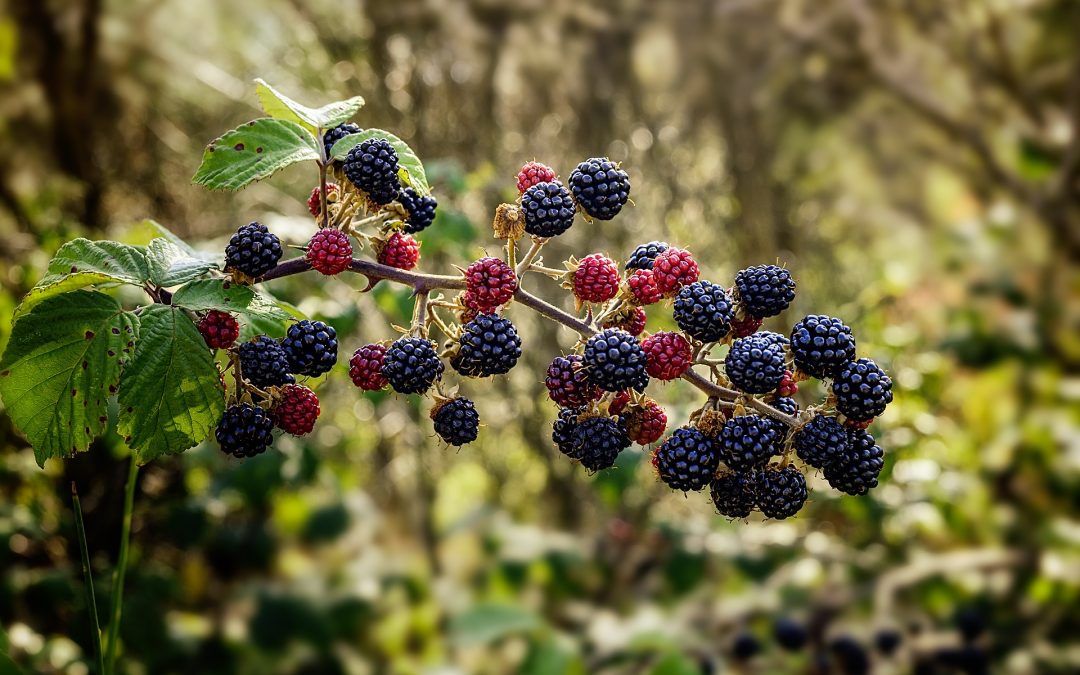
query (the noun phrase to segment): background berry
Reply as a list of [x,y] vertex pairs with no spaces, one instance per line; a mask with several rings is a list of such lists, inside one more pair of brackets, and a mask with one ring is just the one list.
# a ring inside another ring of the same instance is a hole
[[695,491],[701,489],[710,483],[719,466],[720,452],[713,439],[707,436],[694,427],[682,427],[675,430],[656,451],[656,467],[661,480],[672,489],[687,491]]
[[215,436],[223,452],[239,458],[252,457],[262,453],[272,444],[273,438],[272,434],[273,422],[269,414],[264,410],[246,402],[228,407],[216,427]]
[[[799,410],[799,405],[794,399],[787,397],[777,396],[771,398],[768,402],[770,406],[788,415],[793,416],[797,415]],[[792,429],[785,422],[769,417],[765,417],[773,426],[776,431],[777,439],[777,444],[782,444]]]
[[784,376],[781,381],[776,390],[777,396],[792,397],[796,395],[798,391],[798,385],[794,380],[792,372],[789,370],[785,370]]
[[773,627],[773,634],[778,644],[786,651],[798,651],[804,647],[808,639],[808,634],[806,628],[798,622],[788,618],[780,618],[775,623]]
[[349,180],[357,189],[366,194],[371,202],[378,205],[388,204],[398,196],[400,185],[398,174],[398,156],[391,143],[386,138],[368,138],[350,150],[343,163],[343,170]]
[[198,322],[198,328],[208,346],[213,349],[226,349],[231,346],[239,336],[239,325],[235,317],[228,313],[216,310],[211,310]]
[[825,478],[833,488],[851,495],[862,495],[878,485],[878,477],[883,467],[883,452],[871,434],[863,430],[857,429],[847,432],[847,446],[845,451],[833,457],[824,470]]
[[343,123],[326,131],[323,135],[324,146],[327,158],[331,157],[331,153],[333,146],[336,142],[349,135],[363,132],[362,128],[354,123]]
[[667,248],[656,257],[652,268],[659,287],[666,296],[672,296],[681,288],[698,281],[700,273],[697,263],[689,252],[678,248]]
[[745,315],[740,318],[736,314],[736,318],[731,321],[731,332],[734,338],[744,337],[752,334],[758,330],[763,323],[763,319],[749,315]]
[[558,356],[554,358],[547,370],[545,381],[550,397],[555,403],[562,407],[577,407],[598,399],[602,392],[596,385],[590,382],[584,366],[583,356],[572,354],[567,356]]
[[761,318],[774,316],[785,310],[795,297],[796,284],[786,269],[775,265],[760,265],[743,269],[736,274],[735,285],[738,300],[749,315]]
[[667,381],[679,378],[690,368],[693,356],[691,344],[679,333],[661,331],[652,335],[644,340],[641,344],[647,359],[646,372],[652,377]]
[[266,336],[258,336],[240,345],[237,351],[242,376],[249,382],[257,387],[262,388],[293,383],[295,380],[289,372],[289,365],[287,355],[279,342]]
[[690,336],[703,342],[715,342],[727,335],[734,316],[733,306],[727,292],[719,286],[709,281],[699,281],[684,287],[679,291],[674,303],[673,315],[677,325]]
[[869,420],[881,414],[892,400],[892,381],[873,360],[861,358],[846,365],[835,374],[831,390],[836,398],[836,407],[839,412],[854,420]]
[[[308,199],[307,204],[309,212],[313,217],[319,218],[321,214],[321,206],[322,202],[320,186],[315,186],[312,191]],[[327,203],[328,207],[338,199],[340,194],[340,187],[335,183],[329,181],[326,185],[327,195]]]
[[381,374],[385,355],[387,350],[385,346],[380,344],[367,344],[356,350],[350,360],[350,377],[355,386],[366,391],[375,391],[383,389],[387,384],[387,379]]
[[746,474],[729,471],[725,471],[710,482],[710,496],[718,512],[729,518],[747,518],[755,507],[754,481]]
[[444,371],[444,365],[437,355],[433,342],[423,338],[407,336],[398,339],[387,349],[383,360],[382,373],[394,391],[403,394],[421,394],[427,391],[436,380],[440,379]]
[[625,265],[625,270],[640,269],[645,269],[652,270],[654,265],[655,260],[658,255],[670,247],[666,242],[658,241],[653,241],[648,243],[637,246],[630,255]]
[[569,179],[570,188],[576,202],[589,216],[601,220],[611,220],[629,200],[630,182],[627,173],[618,167],[616,163],[607,158],[590,158],[580,163],[572,172]]
[[477,439],[479,427],[479,417],[474,402],[466,398],[459,397],[437,405],[431,412],[435,432],[442,440],[450,445],[458,446],[470,443]]
[[424,230],[432,224],[436,216],[437,202],[436,197],[429,195],[421,195],[410,187],[406,187],[398,194],[397,199],[407,213],[403,230],[406,234],[414,234]]
[[790,346],[795,366],[804,372],[818,378],[832,377],[838,370],[855,358],[856,344],[850,329],[839,319],[823,315],[808,315],[794,325],[790,335]]
[[632,303],[636,305],[650,305],[660,301],[663,296],[656,282],[654,273],[648,269],[634,269],[626,280],[627,292]]
[[625,429],[615,420],[609,417],[600,416],[598,417],[588,417],[578,422],[572,431],[573,455],[591,472],[599,471],[613,466],[619,453],[631,444]]
[[617,294],[620,282],[620,275],[617,264],[612,260],[601,254],[591,254],[582,259],[572,274],[572,289],[575,296],[581,301],[601,303],[611,299]]
[[742,391],[753,394],[761,394],[774,391],[782,380],[785,372],[784,362],[785,352],[782,343],[773,338],[777,334],[757,333],[750,336],[734,340],[725,359],[725,372],[734,386]]
[[614,414],[618,414],[620,422],[633,442],[643,446],[656,442],[663,434],[667,425],[667,416],[663,409],[654,400],[648,399],[642,403],[625,406],[617,412],[614,401],[609,409]]
[[471,263],[465,272],[466,288],[471,301],[479,310],[489,313],[510,300],[517,288],[518,282],[515,272],[504,260],[492,257],[483,257]]
[[291,373],[310,376],[318,376],[329,371],[336,362],[338,348],[337,337],[335,329],[322,321],[302,320],[290,326],[282,343],[283,349],[286,355]]
[[734,417],[724,423],[717,438],[721,451],[721,459],[729,468],[739,472],[747,472],[762,467],[777,451],[775,429],[766,418],[753,414],[748,414]]
[[584,348],[584,360],[588,368],[588,375],[590,380],[606,391],[615,392],[626,389],[635,389],[642,390],[648,385],[648,376],[646,370],[646,357],[637,340],[627,332],[616,329],[607,329],[589,338]]
[[574,432],[577,426],[579,417],[585,412],[585,408],[562,408],[553,426],[552,439],[560,451],[572,459],[580,459],[577,448],[574,443]]
[[231,238],[226,248],[226,269],[233,269],[251,277],[259,277],[277,265],[282,256],[283,252],[279,238],[259,222],[252,222],[239,228]]
[[527,189],[541,182],[555,182],[557,177],[555,171],[547,165],[534,161],[530,161],[523,165],[516,178],[516,183],[519,195],[523,194]]
[[575,212],[575,208],[570,194],[562,184],[557,181],[540,182],[527,189],[521,196],[521,206],[525,222],[525,231],[532,236],[546,238],[560,235],[572,226]]
[[318,230],[310,239],[305,257],[312,267],[324,275],[333,276],[349,268],[352,261],[353,250],[348,235],[339,230],[327,228]]
[[290,384],[283,387],[280,393],[281,397],[274,405],[271,412],[276,426],[287,433],[297,436],[302,436],[311,432],[320,413],[319,399],[315,393],[307,387],[295,384]]
[[417,266],[420,256],[419,244],[411,235],[400,232],[393,232],[385,242],[378,248],[377,261],[381,264],[404,270],[411,270]]
[[521,340],[514,326],[509,319],[493,314],[480,314],[476,318],[462,326],[458,352],[451,360],[452,367],[463,375],[481,377],[504,374],[513,368],[521,354]]
[[803,506],[808,496],[805,478],[792,464],[782,468],[770,467],[757,473],[757,482],[756,491],[758,507],[767,518],[785,519],[796,514]]

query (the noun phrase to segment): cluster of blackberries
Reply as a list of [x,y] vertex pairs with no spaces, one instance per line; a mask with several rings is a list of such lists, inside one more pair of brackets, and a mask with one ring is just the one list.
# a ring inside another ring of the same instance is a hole
[[552,168],[537,162],[530,162],[523,166],[517,177],[519,200],[523,215],[525,232],[535,237],[548,238],[563,234],[572,226],[575,213],[579,209],[589,218],[600,220],[612,220],[629,201],[630,187],[629,175],[609,158],[589,158],[579,163],[569,175],[569,190],[559,179]]

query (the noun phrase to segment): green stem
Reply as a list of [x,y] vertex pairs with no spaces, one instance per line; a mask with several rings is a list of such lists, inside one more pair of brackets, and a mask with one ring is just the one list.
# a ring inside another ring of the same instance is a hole
[[71,482],[71,488],[74,514],[78,540],[80,548],[87,604],[92,624],[94,653],[97,664],[97,671],[99,675],[105,675],[104,660],[101,642],[101,635],[100,624],[89,557],[88,547],[82,509],[75,482]]
[[117,645],[119,641],[119,633],[122,610],[122,600],[128,557],[135,488],[137,481],[138,466],[134,454],[132,454],[126,487],[119,557],[114,576],[111,615],[108,637],[107,660],[107,673],[111,674],[115,673],[115,666]]

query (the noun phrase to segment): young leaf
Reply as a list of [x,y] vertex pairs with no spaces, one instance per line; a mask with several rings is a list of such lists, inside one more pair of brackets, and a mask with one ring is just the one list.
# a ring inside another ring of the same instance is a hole
[[318,142],[310,131],[295,122],[280,119],[262,118],[247,123],[228,132],[210,143],[204,153],[201,165],[193,178],[193,182],[214,189],[239,190],[253,181],[262,179],[291,164],[306,160],[319,160],[321,156]]
[[350,150],[367,139],[379,137],[388,140],[398,154],[399,171],[402,181],[411,187],[417,192],[423,195],[429,194],[430,190],[423,165],[416,153],[402,140],[389,132],[379,129],[367,129],[359,133],[346,136],[335,143],[331,150],[332,159],[343,160]]
[[256,92],[265,113],[271,117],[288,120],[304,126],[313,132],[320,128],[327,129],[351,118],[364,104],[364,99],[359,96],[336,102],[314,109],[299,103],[286,96],[261,79],[256,79]]
[[225,281],[218,279],[209,279],[190,282],[177,290],[172,299],[172,304],[193,311],[203,311],[212,309],[281,320],[289,319],[292,313],[283,309],[272,299],[248,286],[233,284],[226,285]]
[[204,274],[209,270],[218,267],[215,262],[191,256],[181,248],[164,238],[157,238],[150,242],[147,251],[150,281],[159,286],[166,287],[175,286],[193,280]]
[[224,391],[212,356],[196,326],[180,308],[162,305],[151,305],[142,313],[140,336],[133,358],[120,379],[118,431],[125,436],[140,465],[164,454],[175,454],[194,446],[207,437],[224,412]]
[[16,319],[45,299],[83,287],[102,283],[141,285],[149,278],[149,270],[144,249],[111,241],[91,241],[81,237],[62,245],[48,266],[46,275],[27,294],[15,312]]
[[100,292],[77,290],[44,300],[16,322],[7,348],[0,363],[0,392],[11,420],[33,446],[38,464],[43,466],[47,459],[69,457],[88,448],[91,441],[105,430],[108,420],[107,400],[117,387],[123,362],[133,351],[139,325],[137,317],[124,311],[116,300]]

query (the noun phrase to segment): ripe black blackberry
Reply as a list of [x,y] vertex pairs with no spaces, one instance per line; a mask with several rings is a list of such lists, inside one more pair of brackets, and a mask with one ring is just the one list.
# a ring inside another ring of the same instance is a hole
[[736,274],[735,283],[737,298],[748,315],[760,318],[765,318],[777,315],[786,309],[795,297],[796,284],[787,270],[775,265],[760,265],[743,269]]
[[258,336],[247,342],[240,345],[237,351],[242,376],[253,385],[260,388],[290,384],[295,382],[295,378],[289,373],[289,364],[287,355],[279,342],[265,335]]
[[591,473],[613,466],[618,455],[622,450],[630,446],[631,442],[624,427],[614,418],[602,416],[584,418],[578,422],[572,432],[572,452]]
[[574,433],[580,417],[586,410],[582,407],[561,408],[553,426],[552,435],[552,440],[561,452],[572,459],[580,459],[577,448],[574,444]]
[[836,396],[836,409],[850,419],[860,421],[873,419],[882,413],[893,398],[892,391],[892,381],[874,361],[863,357],[844,366],[835,374],[831,392]]
[[777,435],[775,429],[768,419],[755,414],[748,414],[734,417],[724,423],[717,438],[721,451],[721,460],[733,471],[747,472],[762,467],[777,451]]
[[794,325],[790,335],[790,347],[796,367],[803,372],[820,379],[833,376],[838,370],[855,358],[856,344],[850,329],[840,319],[823,315],[808,315]]
[[773,627],[773,633],[778,644],[786,651],[797,651],[803,648],[808,640],[808,634],[806,628],[800,623],[792,619],[786,617],[782,617],[776,621]]
[[525,231],[530,235],[547,238],[560,235],[572,226],[575,212],[575,207],[570,194],[559,181],[540,182],[527,189],[521,196],[521,208],[524,215]]
[[349,135],[359,133],[363,130],[356,123],[343,123],[326,131],[323,135],[323,141],[327,159],[331,157],[331,153],[333,146],[336,142]]
[[259,277],[277,265],[282,256],[283,252],[279,238],[268,231],[265,225],[258,222],[252,222],[240,227],[230,240],[226,248],[226,270],[236,270],[250,277]]
[[726,471],[712,480],[710,487],[710,496],[718,512],[729,518],[747,518],[755,507],[755,483],[750,475],[737,472]]
[[834,461],[842,457],[848,450],[848,435],[845,429],[835,418],[818,414],[804,425],[794,434],[793,443],[798,457],[808,465],[815,468],[823,469]]
[[442,440],[450,445],[461,446],[477,439],[479,427],[479,416],[474,403],[466,398],[459,397],[443,402],[435,406],[430,413],[435,431]]
[[[788,415],[795,416],[799,411],[799,405],[793,398],[781,396],[778,396],[773,398],[768,402],[770,406]],[[779,420],[767,417],[768,420],[775,430],[778,444],[782,444],[786,439],[791,429],[787,424]]]
[[782,468],[770,467],[758,472],[756,476],[757,506],[767,518],[785,519],[796,514],[803,506],[808,496],[805,478],[793,464]]
[[270,446],[273,440],[272,432],[274,424],[271,415],[263,409],[248,403],[241,403],[227,408],[217,426],[215,436],[223,452],[239,458],[252,457],[262,453]]
[[569,185],[575,201],[589,216],[601,220],[611,220],[629,200],[630,182],[627,173],[619,168],[618,164],[607,158],[590,158],[578,164],[571,174],[569,180]]
[[507,373],[516,363],[521,354],[521,341],[512,322],[508,319],[495,314],[479,314],[477,317],[463,325],[457,353],[451,359],[451,366],[462,375],[482,377]]
[[610,327],[589,338],[584,349],[584,361],[588,368],[588,379],[605,391],[616,392],[630,389],[643,390],[648,384],[649,379],[646,369],[646,356],[636,338],[624,331]]
[[861,429],[847,430],[847,448],[842,454],[835,456],[832,461],[825,466],[824,474],[831,487],[850,495],[863,495],[878,485],[878,477],[883,467],[883,450],[876,443],[872,435]]
[[675,430],[657,450],[655,456],[657,472],[663,482],[673,489],[687,491],[697,491],[709,484],[717,470],[720,459],[720,452],[713,439],[693,427],[683,427]]
[[785,354],[783,343],[776,338],[783,338],[775,333],[763,332],[734,340],[725,359],[725,372],[734,386],[742,391],[753,394],[761,394],[773,391],[778,387],[785,374],[784,360]]
[[849,635],[841,635],[833,638],[827,645],[839,672],[845,675],[869,675],[871,668],[871,662],[867,650],[853,637]]
[[643,269],[652,270],[656,257],[669,247],[668,242],[653,241],[648,243],[637,246],[630,256],[625,264],[624,269],[628,270],[637,269]]
[[365,193],[372,203],[379,205],[386,204],[397,198],[400,188],[398,173],[398,156],[390,142],[384,138],[369,138],[350,150],[344,161],[343,169],[350,182],[359,190]]
[[406,211],[408,215],[405,221],[404,233],[415,234],[429,227],[435,219],[437,204],[436,197],[429,195],[420,195],[409,186],[400,191],[397,198],[399,202]]
[[732,657],[737,661],[748,661],[762,651],[762,646],[758,638],[751,633],[743,632],[736,637],[732,645]]
[[288,359],[290,372],[298,375],[317,376],[329,371],[336,362],[338,347],[335,329],[321,321],[302,320],[290,327],[282,343],[283,348]]
[[715,342],[727,335],[735,315],[733,305],[726,291],[718,285],[708,281],[698,281],[682,288],[675,299],[673,315],[678,327],[692,337],[703,342]]
[[398,339],[388,348],[384,357],[381,372],[395,392],[406,394],[421,394],[427,391],[435,381],[442,377],[444,366],[438,355],[432,342],[423,338],[406,336]]

